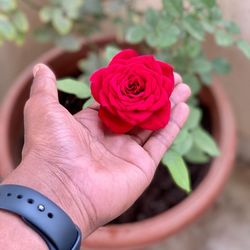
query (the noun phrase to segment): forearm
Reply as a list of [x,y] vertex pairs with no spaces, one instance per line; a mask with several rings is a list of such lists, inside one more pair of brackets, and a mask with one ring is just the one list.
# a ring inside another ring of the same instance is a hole
[[[27,160],[21,163],[19,167],[8,176],[1,184],[17,184],[29,187],[43,194],[63,209],[80,228],[85,236],[85,232],[89,232],[88,225],[83,223],[83,221],[79,219],[75,213],[76,208],[74,207],[71,195],[66,190],[67,183],[63,184],[59,181],[48,171],[49,167],[45,165],[47,163]],[[5,248],[10,250],[15,249],[34,249],[39,250],[48,249],[48,248],[43,239],[19,217],[11,213],[0,210],[0,246],[5,246]]]
[[7,212],[1,211],[0,212],[0,244],[1,248],[3,247],[4,249],[13,250],[21,250],[25,249],[30,250],[36,249],[37,250],[47,250],[48,248],[42,238],[32,229],[21,220],[21,218],[13,214]]
[[[0,246],[4,246],[5,249],[12,250],[32,249],[41,250],[49,249],[46,244],[42,238],[29,226],[18,216],[12,213],[6,211],[0,210]],[[4,180],[1,184],[17,184],[24,185],[30,187],[36,188],[38,191],[42,189],[43,190],[41,183],[37,182],[35,177],[31,178],[28,173],[25,173],[22,168],[19,168],[13,172],[9,177]]]

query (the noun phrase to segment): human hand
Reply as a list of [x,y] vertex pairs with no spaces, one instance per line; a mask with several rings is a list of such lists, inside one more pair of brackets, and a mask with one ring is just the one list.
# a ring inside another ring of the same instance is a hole
[[184,103],[190,94],[189,86],[183,84],[180,75],[175,74],[175,88],[171,97],[172,109],[171,119],[165,128],[155,132],[135,129],[128,134],[116,135],[105,128],[98,116],[98,104],[93,105],[72,116],[64,107],[59,104],[55,78],[54,74],[45,65],[39,64],[34,69],[34,80],[31,90],[30,97],[26,104],[24,113],[25,133],[25,142],[23,152],[23,159],[18,169],[8,178],[3,182],[20,184],[32,187],[46,195],[64,209],[81,229],[86,236],[102,225],[110,221],[119,215],[132,205],[149,184],[152,179],[157,166],[163,155],[171,144],[186,120],[189,111],[188,106]]

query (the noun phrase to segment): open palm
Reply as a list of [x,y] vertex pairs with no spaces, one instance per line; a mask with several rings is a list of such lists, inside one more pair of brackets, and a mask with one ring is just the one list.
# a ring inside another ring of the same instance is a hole
[[98,103],[85,109],[73,116],[59,104],[54,74],[45,66],[40,64],[35,69],[35,78],[32,86],[30,98],[25,107],[25,143],[23,151],[23,160],[37,157],[50,164],[51,170],[65,187],[61,190],[65,190],[73,196],[70,205],[65,205],[65,201],[61,202],[76,222],[84,231],[86,236],[98,227],[113,219],[127,209],[134,202],[150,183],[159,162],[165,152],[169,147],[183,125],[188,115],[188,108],[185,102],[190,94],[189,88],[181,82],[181,77],[175,74],[175,88],[171,97],[172,107],[171,120],[165,128],[154,132],[140,129],[135,129],[128,134],[119,135],[114,134],[103,125],[98,116]]

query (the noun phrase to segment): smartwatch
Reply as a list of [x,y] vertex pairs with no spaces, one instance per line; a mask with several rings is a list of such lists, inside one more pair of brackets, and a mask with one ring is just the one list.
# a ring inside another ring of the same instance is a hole
[[50,250],[80,250],[81,240],[81,233],[79,228],[75,225],[71,219],[62,209],[49,199],[40,193],[30,188],[18,185],[11,185],[0,185],[0,209],[17,214],[22,218],[22,220],[35,230],[44,240]]

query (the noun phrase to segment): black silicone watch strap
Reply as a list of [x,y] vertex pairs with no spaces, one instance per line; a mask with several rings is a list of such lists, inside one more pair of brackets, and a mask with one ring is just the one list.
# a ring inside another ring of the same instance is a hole
[[79,250],[81,242],[81,233],[79,229],[73,222],[67,214],[53,202],[46,197],[40,193],[32,189],[23,186],[17,185],[0,185],[0,209],[12,212],[22,217],[22,219],[41,235],[41,236],[46,242],[50,250]]

